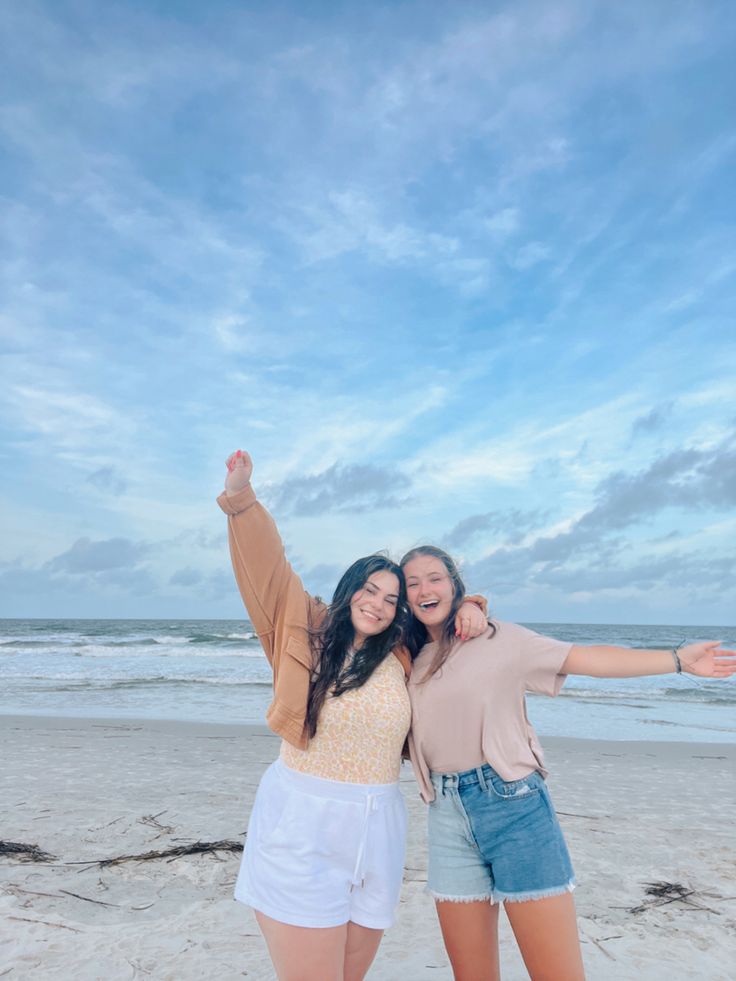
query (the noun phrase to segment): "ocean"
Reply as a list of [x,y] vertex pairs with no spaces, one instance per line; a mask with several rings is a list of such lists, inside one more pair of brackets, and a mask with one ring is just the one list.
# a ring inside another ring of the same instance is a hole
[[[146,718],[225,723],[262,723],[271,692],[271,673],[249,620],[36,620],[0,619],[0,714],[8,714],[121,719]],[[645,739],[736,743],[736,679],[718,682],[673,675],[648,678],[606,680],[570,677],[557,699],[528,695],[528,714],[541,736],[552,735],[620,740]],[[736,647],[736,627],[660,626],[528,623],[529,627],[547,635],[581,644],[609,643],[641,648],[668,648],[684,640],[717,639]]]

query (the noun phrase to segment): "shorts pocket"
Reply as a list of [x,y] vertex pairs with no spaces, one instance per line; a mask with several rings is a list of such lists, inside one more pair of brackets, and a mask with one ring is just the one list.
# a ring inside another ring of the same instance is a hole
[[505,781],[495,773],[485,778],[490,792],[494,797],[509,801],[521,801],[539,795],[543,779],[537,772],[533,772],[527,776],[515,781]]
[[289,853],[293,862],[312,861],[317,857],[328,860],[341,859],[350,855],[353,846],[356,828],[360,829],[363,818],[363,807],[354,803],[319,797],[290,788],[287,792],[280,811],[262,837],[261,846],[272,853]]
[[[298,815],[298,804],[295,805],[293,794],[285,794],[278,809],[273,808],[262,828],[260,846],[266,848],[271,847],[280,840],[289,840],[289,826],[293,827],[294,815]],[[283,833],[286,826],[286,834]]]

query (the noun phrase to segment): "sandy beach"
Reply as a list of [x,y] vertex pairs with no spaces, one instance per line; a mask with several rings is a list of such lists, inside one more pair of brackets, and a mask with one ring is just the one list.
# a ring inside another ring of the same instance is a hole
[[[9,856],[0,858],[0,977],[62,981],[129,981],[134,978],[168,981],[270,979],[274,975],[250,910],[232,901],[232,889],[241,856],[228,851],[99,867],[99,860],[204,841],[243,840],[249,807],[261,773],[278,753],[278,740],[264,728],[184,723],[0,716],[3,750],[0,796],[2,840],[34,844],[55,857],[48,862],[25,862]],[[579,883],[576,896],[587,973],[591,981],[672,981],[697,978],[722,981],[734,978],[735,856],[732,826],[736,745],[546,739],[549,782],[569,843]],[[409,850],[398,922],[385,938],[369,977],[375,981],[445,981],[451,977],[430,898],[425,894],[426,862],[424,809],[407,765],[401,779],[410,814]],[[504,981],[527,978],[508,926],[502,916],[502,960]],[[651,881],[681,884],[690,896],[658,905],[644,892]]]

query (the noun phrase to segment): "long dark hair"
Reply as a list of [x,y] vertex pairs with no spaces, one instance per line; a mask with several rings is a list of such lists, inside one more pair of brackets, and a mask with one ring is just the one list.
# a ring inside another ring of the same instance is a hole
[[[320,711],[328,694],[337,697],[348,691],[361,687],[385,658],[402,640],[407,614],[405,581],[402,569],[385,555],[374,554],[358,559],[348,568],[339,581],[323,622],[317,628],[310,628],[310,641],[318,668],[310,686],[305,724],[310,739],[315,735]],[[380,634],[368,637],[346,667],[345,662],[353,646],[355,631],[351,618],[351,601],[355,593],[362,590],[371,574],[387,570],[396,576],[399,584],[396,614],[390,626]]]
[[[450,555],[438,547],[430,545],[424,545],[412,549],[402,557],[400,564],[403,571],[408,562],[419,556],[430,556],[438,559],[443,563],[453,586],[453,598],[448,616],[442,627],[442,634],[434,657],[428,669],[421,680],[427,680],[441,668],[457,640],[454,623],[456,615],[465,598],[466,589],[456,564]],[[413,661],[429,639],[427,628],[414,616],[410,614],[405,632],[405,641]],[[489,620],[489,625],[495,635],[495,626]]]

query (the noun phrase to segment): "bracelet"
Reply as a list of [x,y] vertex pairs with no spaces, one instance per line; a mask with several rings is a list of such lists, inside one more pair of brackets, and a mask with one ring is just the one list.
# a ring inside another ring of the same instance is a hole
[[682,665],[679,656],[678,652],[682,644],[681,644],[671,650],[671,652],[675,665],[675,672],[679,674],[682,673]]

